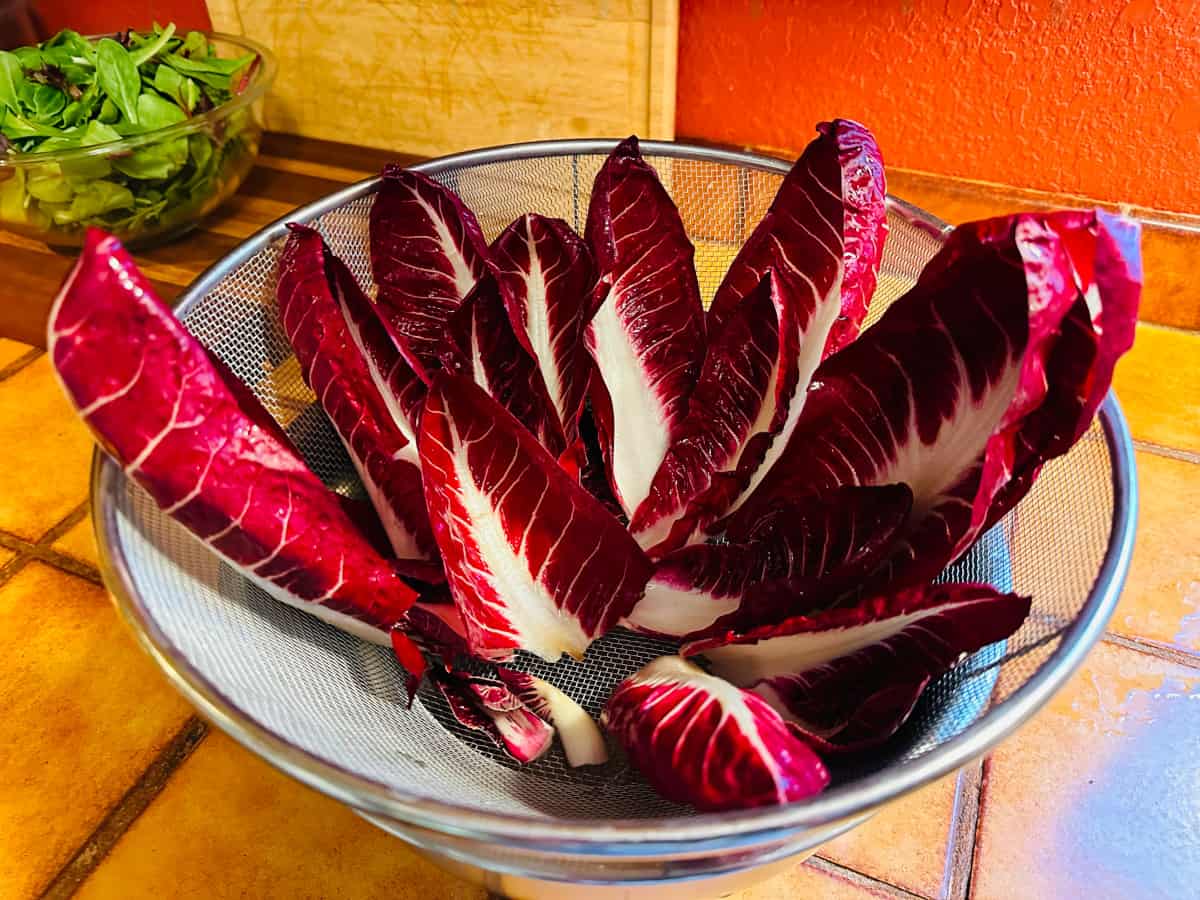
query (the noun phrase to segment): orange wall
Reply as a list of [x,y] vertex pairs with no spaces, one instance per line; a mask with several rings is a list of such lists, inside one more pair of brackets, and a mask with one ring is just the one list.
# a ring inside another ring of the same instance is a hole
[[164,25],[173,20],[181,30],[211,28],[205,0],[108,0],[104,2],[85,2],[81,0],[39,0],[34,5],[50,35],[65,27],[85,33],[101,33],[129,28],[147,28],[155,19]]
[[815,121],[839,115],[862,120],[876,132],[887,162],[901,167],[1200,214],[1200,3],[1190,0],[813,0],[806,2],[681,0],[676,131],[680,136],[794,152],[808,143]]

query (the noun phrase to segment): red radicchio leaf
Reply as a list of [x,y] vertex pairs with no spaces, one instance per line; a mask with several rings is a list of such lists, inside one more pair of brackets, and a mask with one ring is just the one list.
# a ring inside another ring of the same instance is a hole
[[116,238],[89,229],[82,253],[55,301],[49,319],[48,346],[57,375],[67,394],[103,448],[151,495],[156,504],[275,598],[373,642],[389,645],[389,632],[418,596],[355,528],[339,499],[308,469],[261,404],[169,313]]
[[371,265],[378,292],[377,300],[390,331],[404,357],[423,380],[428,381],[439,362],[439,353],[443,347],[446,322],[485,271],[488,254],[486,241],[474,215],[453,192],[425,176],[394,165],[386,166],[369,218]]
[[633,136],[615,147],[594,181],[585,234],[595,261],[601,290],[608,293],[586,329],[585,341],[600,377],[592,379],[593,411],[601,435],[613,490],[622,507],[630,516],[646,496],[652,479],[673,440],[678,437],[705,353],[704,313],[693,263],[694,252],[677,210],[652,167],[642,159]]
[[608,758],[607,748],[599,728],[593,719],[572,699],[554,686],[532,675],[497,666],[496,675],[527,708],[552,725],[562,743],[565,756],[572,767],[604,764]]
[[[1060,338],[1046,361],[1047,395],[1040,407],[1028,417],[1014,439],[1012,478],[995,494],[984,529],[998,521],[1028,492],[1044,461],[1064,453],[1088,428],[1109,387],[1116,360],[1133,345],[1142,279],[1138,223],[1097,210],[1076,213],[1080,228],[1065,232],[1067,247],[1082,290],[1063,323]],[[1094,255],[1091,251],[1090,235],[1095,234]]]
[[522,345],[513,330],[495,278],[489,271],[483,275],[459,308],[452,313],[448,322],[448,332],[454,343],[443,349],[442,359],[448,370],[468,375],[495,400],[511,412],[551,453],[560,454],[566,445],[555,410],[547,393],[536,361]]
[[435,549],[425,507],[413,424],[361,338],[362,309],[370,304],[345,265],[330,253],[318,231],[295,224],[281,255],[277,295],[283,328],[297,356],[305,380],[334,425],[382,521],[395,554],[401,558],[427,558]]
[[790,288],[808,299],[808,310],[802,317],[806,362],[800,366],[805,385],[817,361],[854,339],[869,307],[887,233],[885,176],[879,149],[869,130],[854,121],[840,119],[816,126],[820,136],[810,143],[784,180],[766,215],[746,242],[717,291],[708,313],[709,332],[715,334],[771,267]]
[[596,278],[590,252],[580,237],[563,221],[529,213],[509,225],[490,246],[495,274],[516,337],[536,361],[566,444],[575,441],[578,433],[577,423],[585,397],[592,364],[583,341],[584,330],[593,313],[592,305]]
[[408,705],[411,706],[414,697],[420,685],[421,680],[426,670],[426,660],[420,648],[398,624],[392,628],[389,633],[393,653],[407,673],[406,684]]
[[857,123],[840,120],[818,126],[819,133],[783,181],[771,207],[735,259],[716,294],[708,315],[709,334],[720,335],[710,348],[679,439],[670,448],[630,526],[641,543],[657,556],[683,545],[694,530],[740,505],[777,461],[798,419],[812,374],[823,356],[852,339],[867,311],[887,229],[883,167],[872,135]]
[[[990,521],[994,500],[1010,507],[1029,486],[1041,462],[1068,449],[1084,404],[1076,403],[1076,416],[1058,427],[1037,412],[1048,401],[1058,409],[1080,386],[1056,384],[1048,391],[1047,370],[1109,376],[1090,363],[1096,352],[1070,336],[1068,314],[1078,301],[1077,272],[1096,256],[1109,226],[1095,216],[1071,212],[1020,215],[961,226],[926,268],[916,286],[888,309],[878,324],[818,368],[802,414],[780,462],[728,525],[729,535],[736,540],[771,502],[850,484],[908,483],[914,493],[914,510],[891,576],[911,585],[930,579],[967,549]],[[1057,351],[1080,346],[1089,364],[1073,366]],[[1126,314],[1136,310],[1128,295],[1137,289],[1122,279],[1117,285]],[[1049,439],[1035,432],[1048,426],[1062,428],[1071,440]],[[1100,305],[1107,303],[1111,284],[1097,284]],[[1089,380],[1088,395],[1099,386]]]
[[705,654],[715,673],[739,686],[753,690],[781,714],[803,739],[824,752],[859,750],[881,743],[895,733],[911,712],[925,685],[964,656],[1011,635],[1020,627],[1030,610],[1030,599],[977,584],[939,584],[897,590],[870,598],[854,607],[792,618],[782,623],[696,642],[683,647],[684,655]]
[[[710,345],[679,436],[672,444],[653,478],[648,494],[631,519],[630,529],[651,555],[661,555],[684,544],[699,524],[705,524],[722,513],[739,488],[747,484],[775,430],[783,426],[798,377],[796,365],[800,332],[795,305],[769,270],[756,289],[742,300]],[[750,446],[765,441],[764,447]]]
[[[578,704],[551,684],[526,673],[497,666],[494,674],[524,707],[551,725],[562,741],[564,752],[570,766],[597,765],[607,761],[607,750],[598,726]],[[438,657],[444,670],[449,673],[461,673],[458,669],[476,659],[471,653],[465,636],[465,625],[456,608],[450,604],[418,602],[409,610],[401,626],[426,652]]]
[[1094,235],[1095,247],[1093,254],[1088,240],[1068,241],[1067,248],[1080,281],[1097,345],[1097,357],[1089,382],[1089,389],[1076,421],[1075,438],[1084,434],[1108,391],[1117,360],[1133,346],[1143,280],[1140,244],[1141,228],[1137,221],[1096,209],[1080,215],[1084,218],[1083,227],[1073,233]]
[[829,784],[829,774],[817,754],[793,736],[777,712],[758,697],[710,675],[676,656],[658,658],[617,687],[607,704],[603,720],[608,730],[620,740],[633,764],[662,796],[677,802],[688,803],[701,810],[714,811],[785,803],[818,794]]
[[466,636],[466,627],[458,610],[452,603],[438,603],[426,602],[423,595],[421,600],[411,607],[398,627],[413,639],[426,653],[438,657],[445,668],[454,669],[472,656]]
[[665,636],[694,638],[710,631],[722,633],[742,627],[774,623],[830,603],[880,566],[901,534],[911,508],[912,496],[906,484],[874,487],[844,487],[825,496],[811,497],[771,510],[748,532],[743,543],[693,545],[674,552],[657,563],[644,596],[624,622],[636,630]]
[[524,705],[502,681],[435,669],[430,675],[458,722],[468,728],[484,733],[519,762],[527,764],[541,757],[551,747],[555,728]]
[[442,373],[430,387],[419,438],[428,507],[454,599],[464,619],[473,652],[486,659],[503,658],[522,648],[553,662],[564,652],[579,658],[593,639],[610,630],[636,603],[650,574],[650,563],[627,531],[584,489],[556,464],[555,460],[517,420],[466,377]]

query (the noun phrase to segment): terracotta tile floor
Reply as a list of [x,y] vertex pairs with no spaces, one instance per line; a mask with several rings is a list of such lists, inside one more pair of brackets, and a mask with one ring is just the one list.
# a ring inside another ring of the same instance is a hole
[[82,885],[81,898],[177,898],[269,897],[440,898],[463,900],[486,897],[486,892],[454,880],[417,856],[415,852],[341,805],[282,774],[220,733],[212,733],[178,770],[156,800],[126,832],[94,874]]
[[86,429],[73,413],[54,377],[47,357],[43,355],[5,380],[0,396],[0,440],[6,464],[0,471],[0,529],[28,540],[36,540],[86,499],[91,451],[91,439]]
[[[340,806],[280,774],[215,731],[208,733],[138,649],[93,581],[96,561],[90,521],[83,512],[91,444],[59,395],[44,357],[28,360],[26,347],[0,341],[0,628],[8,651],[0,661],[0,899],[69,895],[75,888],[88,897],[186,896],[466,898],[484,895],[451,878]],[[864,826],[820,849],[819,856],[736,896],[737,900],[891,897],[1052,898],[1074,896],[1187,897],[1200,873],[1200,789],[1192,747],[1200,746],[1200,541],[1200,335],[1142,325],[1137,351],[1118,368],[1117,387],[1137,439],[1142,494],[1138,543],[1129,584],[1111,626],[1113,633],[1052,703],[990,758],[982,769],[942,780],[886,809]]]
[[31,560],[0,588],[0,629],[6,648],[0,659],[0,801],[0,896],[35,896],[73,855],[192,714],[190,707],[163,679],[151,661],[137,647],[100,586]]

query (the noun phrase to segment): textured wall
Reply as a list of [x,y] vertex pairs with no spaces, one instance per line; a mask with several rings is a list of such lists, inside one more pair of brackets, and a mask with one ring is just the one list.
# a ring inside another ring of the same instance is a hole
[[794,151],[809,141],[813,122],[836,115],[862,119],[876,131],[888,163],[909,168],[1040,189],[1081,193],[1098,198],[1200,214],[1200,4],[1194,0],[825,0],[771,3],[767,0],[681,0],[676,133],[721,142]]
[[37,0],[35,6],[49,32],[53,33],[66,26],[85,33],[100,33],[128,28],[148,28],[155,19],[164,25],[173,20],[181,29],[208,29],[209,19],[204,0],[108,0],[104,2],[87,3],[82,0]]

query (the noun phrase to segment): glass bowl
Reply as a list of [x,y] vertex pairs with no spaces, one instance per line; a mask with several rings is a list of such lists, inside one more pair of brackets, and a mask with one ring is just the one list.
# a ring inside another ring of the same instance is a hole
[[[253,166],[258,154],[262,133],[262,101],[276,74],[276,58],[267,48],[244,37],[211,32],[207,36],[222,58],[257,53],[259,61],[243,91],[221,106],[166,127],[103,144],[69,150],[0,155],[0,227],[59,247],[79,247],[88,226],[95,226],[117,235],[124,243],[135,248],[162,242],[188,231],[237,190]],[[127,187],[136,179],[139,190],[132,192]]]

